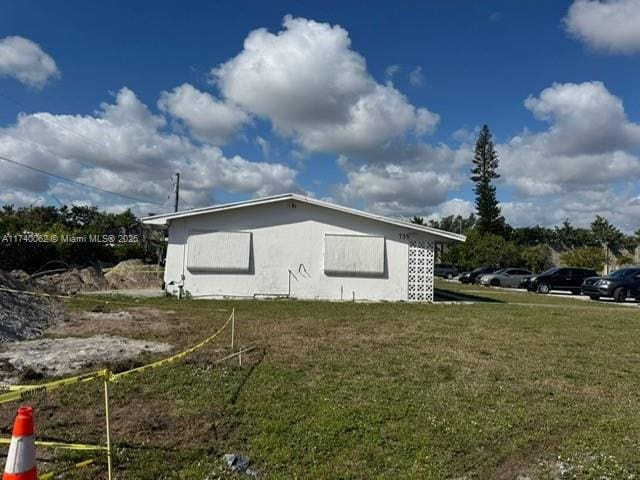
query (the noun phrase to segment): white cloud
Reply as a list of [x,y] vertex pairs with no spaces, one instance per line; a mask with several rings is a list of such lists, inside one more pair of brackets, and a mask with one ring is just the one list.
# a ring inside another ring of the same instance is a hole
[[34,88],[40,89],[46,84],[49,79],[60,76],[60,72],[53,58],[43,51],[38,44],[28,39],[18,36],[8,36],[0,40],[0,76],[10,76],[25,84]]
[[[117,94],[113,103],[103,103],[95,115],[56,115],[49,113],[22,114],[18,118],[16,124],[0,130],[0,149],[8,157],[32,166],[105,189],[168,204],[167,196],[171,193],[170,177],[177,171],[181,171],[181,190],[187,201],[194,206],[210,203],[212,192],[221,191],[259,196],[299,189],[296,184],[296,171],[285,165],[265,162],[253,162],[238,156],[227,158],[218,147],[196,145],[186,137],[164,132],[165,120],[162,116],[152,114],[130,89],[122,88]],[[83,198],[104,206],[123,201],[119,198],[56,182],[41,174],[0,162],[0,189],[25,192],[25,195],[36,196],[51,192],[65,201],[76,201]]]
[[554,84],[540,93],[537,97],[529,96],[524,103],[536,118],[549,124],[547,129],[538,133],[525,131],[503,144],[497,145],[500,161],[501,183],[515,188],[515,197],[501,204],[503,214],[510,225],[519,226],[539,224],[547,226],[557,225],[568,219],[575,225],[588,226],[596,215],[602,215],[629,232],[635,230],[640,223],[640,200],[638,196],[638,182],[640,178],[640,160],[635,152],[640,148],[640,125],[629,120],[620,99],[608,91],[601,82]]
[[569,219],[574,226],[588,227],[597,215],[603,216],[623,230],[630,233],[640,228],[640,198],[637,194],[628,191],[616,192],[613,188],[606,186],[595,190],[581,190],[564,193],[553,197],[526,201],[515,200],[501,203],[502,212],[508,222],[513,226],[529,226],[539,224],[545,226],[560,225],[565,219]]
[[271,155],[271,146],[268,140],[260,136],[257,136],[255,142],[256,140],[256,143],[260,148],[264,158],[268,159]]
[[402,161],[355,165],[343,158],[340,164],[347,177],[346,183],[334,187],[333,196],[336,201],[351,204],[363,204],[367,209],[384,215],[403,216],[424,215],[435,211],[436,206],[446,201],[449,192],[464,183],[466,172],[464,168],[470,165],[472,154],[470,150],[454,150],[444,145],[433,147],[421,145],[414,157],[407,157]]
[[560,84],[556,83],[541,92],[539,97],[529,96],[525,101],[525,106],[533,113],[536,118],[551,123],[547,140],[550,146],[557,154],[594,154],[634,148],[640,146],[640,125],[629,121],[624,110],[622,101],[608,91],[602,82],[585,82],[580,84],[570,83]]
[[438,221],[445,217],[452,216],[457,216],[459,215],[465,218],[475,212],[475,207],[472,202],[458,198],[453,198],[442,203],[436,207],[428,210],[426,215],[421,212],[417,213],[416,215],[424,218],[425,222],[431,220]]
[[472,130],[465,128],[460,128],[456,130],[451,134],[451,138],[456,141],[460,143],[467,144],[474,144],[477,138],[479,130],[479,127],[477,127]]
[[440,117],[425,108],[416,108],[391,84],[382,85],[376,82],[367,71],[364,58],[352,49],[347,31],[340,27],[305,19],[287,16],[284,20],[284,29],[275,35],[264,29],[255,30],[246,37],[242,53],[212,70],[212,77],[225,97],[247,111],[268,119],[280,134],[294,139],[307,150],[365,157],[370,153],[405,135],[422,135],[433,130]]
[[197,161],[192,162],[189,166],[191,168],[192,178],[188,185],[196,190],[219,188],[232,193],[249,193],[254,196],[265,196],[274,194],[301,190],[296,184],[295,180],[297,172],[286,165],[266,162],[251,162],[239,156],[229,158],[225,157],[220,149],[216,147],[204,147],[201,151]]
[[587,82],[580,84],[556,84],[546,89],[537,97],[529,96],[524,104],[539,119],[550,123],[549,129],[540,133],[524,133],[514,137],[509,142],[497,146],[501,161],[500,170],[506,183],[516,187],[521,194],[531,196],[556,195],[568,189],[591,188],[595,185],[609,184],[613,182],[632,182],[640,179],[640,160],[632,152],[640,146],[640,125],[628,120],[621,100],[610,93],[601,82]]
[[385,76],[388,80],[392,80],[395,75],[400,71],[400,66],[395,64],[391,65],[389,65],[385,70]]
[[6,191],[0,193],[0,203],[3,205],[27,205],[46,204],[44,196],[29,195],[28,193],[21,191]]
[[438,209],[441,217],[454,216],[458,216],[467,217],[475,212],[475,207],[474,203],[469,201],[457,198],[453,198],[444,202],[440,205]]
[[245,123],[249,121],[249,116],[234,105],[218,100],[208,93],[199,91],[190,84],[185,83],[170,92],[162,92],[158,105],[160,109],[183,121],[194,135],[202,141],[218,145],[226,143],[233,134]]
[[571,6],[564,20],[567,29],[569,33],[592,48],[597,50],[615,53],[631,54],[640,51],[640,0],[576,0]]
[[409,81],[412,86],[416,87],[420,87],[424,86],[425,82],[423,71],[421,66],[417,66],[409,73]]

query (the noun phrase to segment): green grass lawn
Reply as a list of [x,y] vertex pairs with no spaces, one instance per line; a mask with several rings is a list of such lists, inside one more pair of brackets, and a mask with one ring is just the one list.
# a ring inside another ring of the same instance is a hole
[[[221,325],[235,306],[239,344],[260,346],[238,365],[236,360],[215,366],[212,362],[228,353],[228,334],[185,361],[133,376],[112,385],[111,417],[115,452],[115,479],[195,479],[234,478],[224,471],[219,458],[226,452],[241,452],[249,456],[264,478],[375,479],[497,479],[534,478],[637,479],[640,467],[640,309],[601,303],[471,287],[442,282],[438,287],[495,301],[471,304],[337,303],[290,301],[178,301],[174,299],[115,299],[101,309],[153,308],[167,311],[171,327],[145,336],[185,347],[208,335]],[[60,391],[34,400],[40,437],[97,443],[104,440],[102,392],[100,384],[89,384]],[[99,459],[95,467],[76,471],[64,478],[86,479],[105,478],[104,460]],[[79,298],[70,301],[69,309],[94,309],[103,299]],[[0,423],[7,432],[15,405],[0,407]],[[52,469],[85,455],[67,454],[53,458]]]

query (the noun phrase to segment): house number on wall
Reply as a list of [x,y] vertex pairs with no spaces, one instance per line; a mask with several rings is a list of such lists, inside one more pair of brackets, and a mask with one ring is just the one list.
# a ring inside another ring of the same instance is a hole
[[399,238],[403,240],[409,240],[410,238],[410,234],[406,233],[399,233]]

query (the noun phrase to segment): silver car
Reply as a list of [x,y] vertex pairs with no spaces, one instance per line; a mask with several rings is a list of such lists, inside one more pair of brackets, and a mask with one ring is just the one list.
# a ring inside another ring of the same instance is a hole
[[516,287],[519,287],[521,279],[533,275],[533,272],[524,269],[512,268],[504,268],[493,273],[481,276],[479,283],[482,285],[487,286]]

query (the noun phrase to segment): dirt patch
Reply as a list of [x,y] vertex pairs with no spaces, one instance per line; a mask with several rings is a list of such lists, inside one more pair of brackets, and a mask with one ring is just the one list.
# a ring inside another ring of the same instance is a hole
[[[115,437],[126,438],[133,444],[169,448],[180,448],[187,444],[203,446],[214,446],[217,442],[227,438],[231,429],[231,424],[220,406],[214,406],[191,417],[180,414],[175,405],[175,398],[163,396],[159,398],[129,398],[125,404],[115,401],[111,411],[111,420]],[[137,412],[134,416],[130,412]]]
[[113,335],[125,335],[129,337],[137,337],[141,335],[150,335],[164,337],[180,331],[185,326],[183,321],[177,318],[173,318],[176,312],[167,310],[149,309],[136,309],[112,311],[86,311],[70,313],[67,321],[56,325],[47,332],[51,336],[84,336],[104,334]]
[[15,290],[16,292],[0,291],[0,343],[30,339],[34,338],[42,334],[44,330],[58,322],[65,317],[64,310],[58,302],[50,298],[24,293],[36,289],[35,285],[30,281],[24,272],[16,271],[8,273],[0,270],[0,288]]
[[[116,336],[99,335],[86,338],[73,338],[45,339],[25,341],[7,345],[4,351],[0,353],[0,364],[5,366],[4,372],[5,378],[11,375],[15,376],[26,371],[31,375],[50,376],[59,376],[71,374],[91,365],[102,365],[121,362],[134,359],[143,353],[154,353],[167,352],[172,348],[170,344],[130,339]],[[11,367],[12,371],[7,371],[6,366]]]
[[136,259],[121,262],[104,274],[105,278],[108,283],[110,289],[137,289],[160,288],[162,284],[163,273],[156,266],[145,264],[142,260]]

